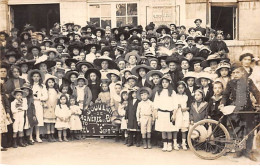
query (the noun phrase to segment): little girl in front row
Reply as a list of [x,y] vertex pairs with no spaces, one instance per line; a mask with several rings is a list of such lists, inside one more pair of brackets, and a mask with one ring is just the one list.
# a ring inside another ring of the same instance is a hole
[[126,89],[122,90],[120,94],[121,96],[121,100],[118,107],[118,112],[120,117],[122,117],[121,122],[121,128],[120,128],[122,133],[124,133],[125,141],[124,145],[128,144],[128,137],[127,126],[127,122],[125,118],[126,113],[126,109],[128,105],[128,91],[129,90]]
[[56,83],[55,82],[56,77],[55,76],[51,76],[47,79],[46,80],[46,87],[48,95],[48,100],[45,102],[44,107],[44,112],[43,114],[44,122],[46,126],[47,130],[48,142],[56,142],[56,139],[54,138],[55,128],[55,123],[56,119],[55,112],[55,108],[57,104],[58,96],[59,92],[58,88],[58,84]]
[[98,98],[97,98],[95,103],[104,103],[109,106],[110,106],[110,102],[111,98],[109,88],[109,84],[108,80],[103,80],[101,83],[101,91],[98,96]]
[[191,125],[192,125],[197,122],[202,120],[208,118],[208,108],[209,110],[208,104],[205,100],[204,102],[204,93],[202,89],[197,89],[195,92],[194,99],[195,97],[195,101],[196,102],[192,103],[190,110],[190,121]]
[[76,98],[73,96],[71,96],[70,99],[70,109],[71,111],[70,126],[72,141],[74,138],[79,140],[80,138],[81,140],[80,132],[82,129],[82,124],[80,118],[80,114],[81,116],[82,112],[80,108],[76,103]]
[[70,125],[71,111],[69,108],[68,103],[68,97],[65,95],[61,95],[59,99],[58,104],[55,109],[55,114],[57,118],[56,119],[55,127],[58,131],[58,134],[59,142],[62,142],[62,132],[63,134],[63,140],[67,142],[68,142],[67,136],[67,132],[66,132],[69,127],[70,129]]
[[189,125],[189,111],[188,113],[189,108],[187,106],[188,101],[188,97],[185,92],[185,90],[187,87],[186,83],[183,81],[179,81],[177,84],[177,93],[174,104],[175,104],[175,109],[172,118],[173,123],[175,123],[175,128],[176,126],[177,130],[173,132],[174,148],[174,150],[179,150],[179,146],[177,142],[177,135],[179,131],[180,129],[182,133],[182,146],[183,150],[187,150],[186,137],[186,132],[188,131]]

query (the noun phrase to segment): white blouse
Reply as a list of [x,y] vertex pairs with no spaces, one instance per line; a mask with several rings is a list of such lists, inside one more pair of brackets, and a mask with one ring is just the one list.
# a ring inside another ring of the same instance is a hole
[[174,104],[173,102],[175,101],[176,93],[175,91],[172,91],[172,95],[170,97],[168,94],[168,89],[163,89],[161,93],[160,92],[160,96],[157,91],[154,99],[154,108],[157,109],[172,111],[174,110]]

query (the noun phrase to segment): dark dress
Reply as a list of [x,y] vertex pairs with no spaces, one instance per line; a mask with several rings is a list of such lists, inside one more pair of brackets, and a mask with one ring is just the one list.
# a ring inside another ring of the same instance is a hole
[[138,104],[140,101],[137,99],[135,103],[133,105],[133,99],[130,99],[128,102],[128,107],[127,105],[125,119],[129,120],[128,121],[127,125],[127,129],[131,131],[135,131],[138,130],[138,125],[136,115],[137,108]]
[[136,85],[137,86],[140,88],[145,87],[149,87],[150,88],[151,87],[149,83],[145,80],[144,85],[142,83],[142,78],[139,78]]
[[88,85],[92,93],[92,102],[95,103],[96,99],[97,99],[99,94],[101,91],[101,89],[100,84],[96,83],[97,84],[91,84],[91,83]]

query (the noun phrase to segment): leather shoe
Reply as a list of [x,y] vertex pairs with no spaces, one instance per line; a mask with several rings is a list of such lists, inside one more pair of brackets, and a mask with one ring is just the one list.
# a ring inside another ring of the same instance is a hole
[[255,162],[257,161],[257,159],[252,152],[248,152],[250,153],[246,152],[245,154],[245,158],[246,157]]

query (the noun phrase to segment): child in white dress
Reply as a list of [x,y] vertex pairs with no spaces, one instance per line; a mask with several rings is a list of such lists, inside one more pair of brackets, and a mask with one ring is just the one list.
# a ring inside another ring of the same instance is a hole
[[67,142],[68,142],[67,136],[67,132],[66,132],[69,127],[70,129],[70,125],[71,111],[69,108],[68,103],[68,99],[66,95],[61,95],[59,99],[58,104],[55,109],[55,114],[57,118],[56,119],[55,128],[58,130],[58,134],[59,142],[62,142],[62,132],[63,134],[63,140]]
[[176,92],[169,87],[170,85],[171,79],[169,75],[164,75],[161,79],[159,83],[160,83],[160,87],[156,93],[154,100],[155,118],[156,118],[155,123],[155,130],[162,132],[163,149],[161,150],[166,151],[172,151],[172,132],[176,130],[174,126],[171,121],[171,116],[174,110],[174,106],[173,102],[175,101]]
[[185,93],[185,90],[187,86],[185,82],[181,81],[180,80],[177,84],[177,96],[176,94],[174,103],[175,107],[174,113],[172,117],[172,120],[176,128],[176,132],[175,130],[173,134],[174,148],[175,150],[179,150],[179,146],[177,142],[177,133],[178,133],[180,129],[182,133],[182,148],[185,150],[187,150],[186,137],[186,132],[188,131],[189,123],[189,111],[188,113],[189,108],[187,107],[188,97]]
[[82,129],[82,124],[80,118],[80,114],[81,116],[82,112],[79,106],[77,105],[76,104],[76,98],[73,96],[71,96],[70,99],[70,108],[71,112],[70,125],[71,134],[72,139],[81,139],[80,132]]

